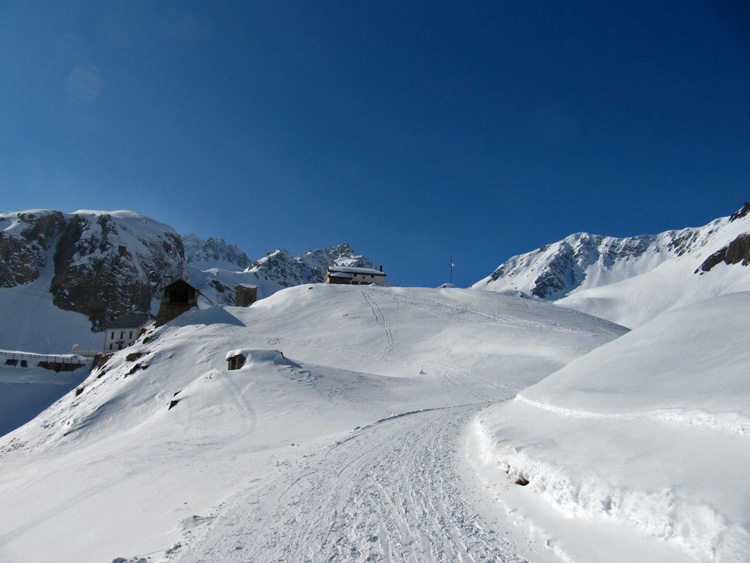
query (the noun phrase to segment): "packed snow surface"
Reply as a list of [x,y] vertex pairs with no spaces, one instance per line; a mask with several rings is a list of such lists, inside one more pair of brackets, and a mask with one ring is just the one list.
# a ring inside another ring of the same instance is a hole
[[524,515],[565,560],[581,561],[710,561],[736,563],[750,561],[750,487],[747,477],[750,458],[750,354],[747,337],[750,330],[750,293],[739,293],[706,300],[666,314],[572,362],[554,374],[522,392],[512,401],[489,409],[474,421],[474,462],[487,487],[496,493],[509,511]]
[[[504,512],[481,491],[466,458],[466,425],[491,402],[507,400],[575,359],[627,332],[620,326],[564,308],[489,292],[312,285],[285,289],[247,308],[195,308],[112,357],[83,383],[83,393],[69,393],[29,423],[0,439],[0,560],[5,562],[88,561],[297,561],[501,561],[542,560],[554,552],[503,525]],[[242,353],[247,359],[241,370],[227,370],[227,354]]]

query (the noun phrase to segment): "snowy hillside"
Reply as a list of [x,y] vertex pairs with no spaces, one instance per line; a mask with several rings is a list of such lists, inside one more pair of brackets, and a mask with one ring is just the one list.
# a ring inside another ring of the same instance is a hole
[[501,292],[519,291],[599,316],[630,327],[637,326],[672,308],[710,297],[750,289],[750,269],[744,267],[750,262],[750,202],[734,215],[716,220],[703,227],[621,239],[583,233],[574,234],[558,242],[510,259],[496,269],[493,274],[473,285],[471,289],[484,289]]
[[[524,514],[535,533],[553,545],[565,561],[709,561],[738,563],[750,560],[750,490],[745,469],[750,465],[750,351],[746,343],[750,324],[750,292],[710,299],[682,309],[671,311],[581,358],[536,385],[521,392],[515,400],[484,412],[474,424],[476,464],[488,488],[495,491],[508,510]],[[528,484],[522,488],[513,483],[519,479]]]
[[[473,498],[465,493],[462,483],[473,478],[458,472],[459,439],[465,424],[491,401],[507,399],[578,357],[624,333],[621,327],[571,310],[489,292],[317,285],[288,288],[247,308],[194,309],[116,355],[84,382],[81,395],[69,394],[25,426],[0,439],[0,560],[11,562],[72,561],[104,561],[141,556],[150,561],[272,561],[459,560],[464,559],[518,561],[526,545],[508,542],[493,521],[478,515]],[[248,359],[240,370],[227,371],[226,355],[241,353]]]

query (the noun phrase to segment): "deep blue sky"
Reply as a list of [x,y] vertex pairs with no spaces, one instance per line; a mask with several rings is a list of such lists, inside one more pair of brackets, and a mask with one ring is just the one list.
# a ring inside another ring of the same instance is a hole
[[453,281],[464,287],[488,274],[503,260],[578,231],[625,236],[700,225],[738,209],[750,196],[750,11],[742,0],[594,2],[403,2],[282,2],[3,1],[0,5],[0,209],[133,209],[175,227],[179,232],[226,238],[255,258],[281,246],[295,253],[346,242],[384,267],[398,285],[436,285],[447,281],[451,254],[457,262]]

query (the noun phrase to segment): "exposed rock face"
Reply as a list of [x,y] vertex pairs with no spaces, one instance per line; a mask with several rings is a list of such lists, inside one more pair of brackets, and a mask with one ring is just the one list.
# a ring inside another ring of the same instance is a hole
[[55,255],[55,274],[50,288],[54,297],[54,304],[60,308],[84,313],[89,317],[95,330],[101,330],[106,323],[117,317],[132,311],[147,311],[158,288],[175,279],[185,276],[184,250],[179,235],[167,227],[156,233],[131,227],[128,221],[108,214],[88,215],[77,214],[72,217],[61,237]]
[[[659,252],[660,247],[668,248],[673,247],[677,252],[681,247],[672,236],[665,244],[656,245],[657,237],[645,236],[622,238],[607,237],[585,233],[576,233],[556,243],[544,246],[533,252],[511,258],[500,266],[485,280],[485,284],[502,280],[514,280],[518,283],[503,289],[523,291],[541,299],[555,299],[581,285],[587,277],[587,270],[594,264],[603,269],[611,269],[614,264],[626,260],[637,260],[645,255]],[[474,287],[479,287],[482,282],[478,282]]]
[[733,222],[750,214],[750,201],[747,201],[742,208],[730,216],[730,222]]
[[246,254],[233,244],[229,244],[224,240],[220,238],[210,238],[204,241],[195,235],[189,234],[182,237],[185,250],[185,255],[188,263],[192,265],[204,265],[209,267],[216,266],[226,269],[233,267],[239,270],[243,270],[250,266],[251,261]]
[[740,263],[744,266],[750,265],[750,234],[740,234],[737,238],[705,260],[699,269],[701,272],[708,272],[717,265],[722,262],[728,265],[738,264]]
[[[0,284],[5,287],[28,283],[38,279],[41,269],[54,265],[54,273],[49,289],[56,307],[86,314],[95,330],[99,330],[114,318],[132,311],[148,311],[156,290],[171,280],[188,275],[181,238],[170,228],[133,212],[81,212],[73,214],[43,211],[36,213],[0,214],[0,257]],[[53,249],[52,264],[47,265],[47,255]]]
[[32,282],[39,277],[40,270],[46,266],[48,252],[65,226],[65,217],[59,212],[40,211],[12,214],[5,214],[0,217],[0,262],[0,287],[12,287]]

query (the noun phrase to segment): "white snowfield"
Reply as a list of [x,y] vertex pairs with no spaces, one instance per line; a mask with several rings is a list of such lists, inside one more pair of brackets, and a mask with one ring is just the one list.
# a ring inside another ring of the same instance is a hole
[[[750,481],[746,470],[750,467],[750,293],[740,293],[707,300],[666,314],[572,362],[558,372],[520,393],[513,401],[486,410],[474,422],[471,442],[476,470],[507,508],[532,521],[538,535],[547,539],[564,561],[708,561],[740,563],[750,561]],[[524,488],[512,485],[518,478],[529,482]]]
[[[245,309],[215,307],[189,312],[116,355],[83,382],[83,393],[69,393],[32,421],[0,439],[0,561],[11,563],[43,562],[178,561],[552,561],[556,553],[530,535],[528,526],[513,526],[502,504],[486,494],[467,456],[467,443],[476,440],[471,420],[491,403],[507,400],[577,358],[627,332],[621,326],[560,307],[490,292],[311,285],[286,289]],[[241,370],[227,370],[227,352],[240,352],[248,358]],[[504,473],[494,485],[508,483]]]

